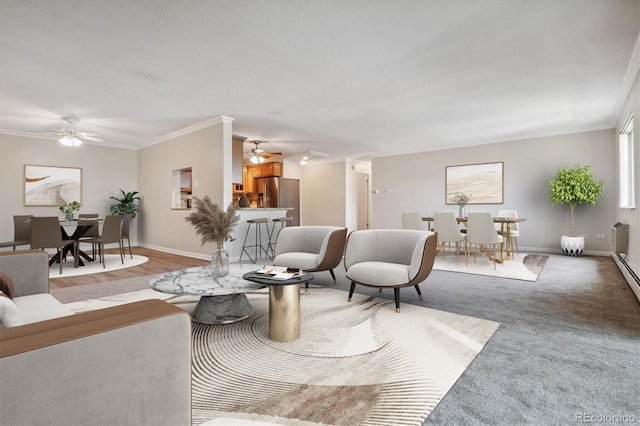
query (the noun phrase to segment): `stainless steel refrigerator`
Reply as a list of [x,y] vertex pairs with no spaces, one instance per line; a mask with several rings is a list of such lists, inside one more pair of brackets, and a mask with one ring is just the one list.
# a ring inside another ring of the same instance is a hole
[[300,225],[299,206],[299,180],[277,177],[268,177],[264,178],[255,178],[256,191],[258,195],[258,200],[257,207],[268,208],[292,208],[286,212],[286,216],[293,218],[291,225],[296,226]]

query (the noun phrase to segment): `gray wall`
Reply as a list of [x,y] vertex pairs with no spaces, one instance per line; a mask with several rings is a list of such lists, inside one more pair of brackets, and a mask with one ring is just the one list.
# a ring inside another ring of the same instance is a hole
[[[605,198],[598,201],[595,206],[578,206],[575,212],[576,234],[587,234],[586,250],[593,253],[608,254],[610,250],[610,229],[617,219],[617,207],[616,136],[613,130],[598,131],[491,144],[479,146],[379,158],[372,160],[372,189],[380,191],[373,195],[373,228],[401,228],[401,211],[417,211],[427,217],[437,210],[457,208],[445,203],[445,166],[504,161],[504,205],[468,205],[467,209],[487,210],[495,214],[500,209],[517,209],[520,216],[528,220],[520,226],[519,247],[525,250],[559,251],[559,242],[562,234],[570,234],[570,216],[567,206],[549,204],[548,185],[559,167],[571,167],[576,164],[592,165],[596,179],[605,181]],[[595,240],[595,234],[605,234],[607,240]]]

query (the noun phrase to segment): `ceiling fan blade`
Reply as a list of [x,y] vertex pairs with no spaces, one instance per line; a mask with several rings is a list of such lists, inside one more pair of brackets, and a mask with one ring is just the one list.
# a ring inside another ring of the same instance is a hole
[[87,136],[86,134],[82,134],[81,139],[85,139],[89,141],[98,142],[104,142],[104,139],[93,136]]

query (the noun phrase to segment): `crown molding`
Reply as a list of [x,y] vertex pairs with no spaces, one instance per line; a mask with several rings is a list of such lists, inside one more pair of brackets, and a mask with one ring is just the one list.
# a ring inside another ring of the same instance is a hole
[[170,133],[168,134],[152,140],[148,143],[139,148],[141,149],[164,142],[179,137],[189,134],[202,129],[221,124],[231,124],[234,120],[234,118],[226,116],[221,115],[213,118],[187,127]]

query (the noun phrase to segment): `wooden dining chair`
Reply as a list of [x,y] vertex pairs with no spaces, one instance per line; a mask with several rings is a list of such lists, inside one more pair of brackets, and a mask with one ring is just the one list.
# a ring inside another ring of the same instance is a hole
[[[519,225],[516,221],[516,223],[506,224],[505,228],[508,228],[503,231],[503,228],[501,224],[496,224],[496,228],[497,232],[501,234],[506,239],[508,235],[510,239],[507,243],[507,256],[511,256],[513,251],[513,247],[515,246],[515,251],[518,256],[519,252],[518,244],[517,240],[519,236]],[[498,210],[497,217],[502,217],[514,219],[518,218],[517,210]]]
[[[99,224],[97,220],[99,216],[97,213],[79,213],[78,216],[78,226],[86,226],[90,227],[78,238],[79,242],[82,242],[84,240],[89,240],[100,236]],[[94,244],[92,244],[92,256],[95,261],[96,256],[97,246]],[[86,220],[91,219],[93,220]]]
[[121,250],[124,254],[124,241],[126,238],[128,246],[131,259],[133,259],[130,241],[130,233],[132,214],[129,213],[124,215],[122,222],[120,235],[121,241]]
[[427,226],[422,220],[421,215],[417,212],[409,211],[407,212],[402,212],[402,229],[425,230],[427,230]]
[[503,254],[503,237],[497,233],[495,227],[492,216],[489,212],[481,211],[472,211],[468,213],[466,238],[467,244],[466,257],[466,265],[468,265],[470,250],[469,245],[474,245],[474,264],[477,259],[477,251],[479,246],[488,252],[490,246],[492,249],[492,258],[495,271],[496,267],[497,257],[498,250],[500,254],[500,263],[504,261]]
[[14,238],[12,241],[0,242],[0,248],[5,247],[13,247],[14,252],[17,246],[30,245],[31,241],[31,220],[33,217],[33,215],[13,215],[14,223]]
[[78,266],[77,251],[77,245],[75,240],[66,240],[62,238],[62,233],[58,217],[33,217],[31,220],[31,248],[36,249],[55,248],[57,252],[56,256],[60,265],[60,274],[62,274],[62,266],[64,253],[69,246],[72,246],[74,261],[74,267]]
[[106,244],[118,243],[121,260],[122,264],[124,264],[123,250],[120,235],[122,216],[118,215],[110,215],[105,217],[104,223],[101,235],[88,240],[80,241],[86,243],[96,244],[98,248],[98,254],[103,264],[103,268],[106,268],[106,265],[104,249]]
[[438,244],[441,248],[443,258],[444,260],[445,246],[447,244],[455,243],[456,251],[456,264],[459,264],[459,253],[461,244],[464,251],[466,244],[466,236],[460,229],[454,211],[436,211],[433,216],[434,222],[434,226],[433,230],[438,234]]

